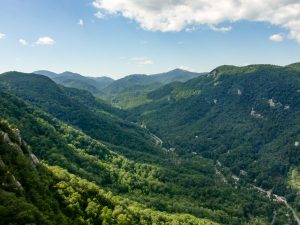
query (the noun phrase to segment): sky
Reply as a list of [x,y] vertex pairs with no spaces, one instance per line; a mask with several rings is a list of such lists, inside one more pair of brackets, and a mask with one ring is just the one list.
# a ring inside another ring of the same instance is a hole
[[221,0],[217,1],[203,0],[75,0],[0,0],[0,73],[15,70],[23,72],[32,72],[38,70],[48,70],[56,72],[70,71],[75,72],[88,76],[106,76],[118,78],[131,74],[153,74],[168,71],[177,68],[200,72],[212,71],[217,66],[227,64],[241,66],[251,64],[268,64],[285,65],[300,61],[300,0]]

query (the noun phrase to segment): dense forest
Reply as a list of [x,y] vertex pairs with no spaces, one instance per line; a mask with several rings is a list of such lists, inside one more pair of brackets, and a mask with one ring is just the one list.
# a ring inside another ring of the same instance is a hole
[[[273,194],[286,199],[295,210],[300,210],[300,200],[297,194],[299,187],[299,146],[300,68],[298,64],[285,67],[258,65],[243,67],[224,66],[185,82],[172,82],[152,90],[147,86],[137,107],[126,110],[115,108],[87,91],[63,86],[42,75],[11,72],[0,74],[0,193],[0,215],[2,224],[234,224],[297,224],[291,210],[281,201],[277,201]],[[269,197],[262,190],[273,192]],[[124,104],[131,104],[126,97]]]

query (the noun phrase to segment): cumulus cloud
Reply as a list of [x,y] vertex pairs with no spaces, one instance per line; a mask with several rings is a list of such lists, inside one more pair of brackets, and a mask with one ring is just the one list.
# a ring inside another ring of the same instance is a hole
[[54,45],[56,43],[55,40],[50,37],[46,37],[48,36],[44,37],[40,37],[36,42],[37,45]]
[[272,41],[276,42],[280,42],[284,40],[284,35],[282,34],[275,34],[271,36],[268,38]]
[[101,19],[105,17],[104,14],[99,11],[97,12],[93,15],[99,19]]
[[81,18],[80,20],[79,18],[78,25],[83,26],[84,26],[84,22]]
[[28,42],[27,41],[23,39],[19,39],[19,43],[24,46],[27,46],[28,44]]
[[0,39],[6,38],[5,37],[6,35],[4,33],[0,33]]
[[140,65],[151,65],[155,63],[150,59],[146,57],[133,57],[135,58],[131,58],[131,62],[132,61],[137,64]]
[[213,31],[226,33],[227,32],[231,31],[232,29],[232,27],[231,26],[227,27],[219,27],[212,25],[210,25],[210,29],[214,30]]
[[[120,14],[125,17],[136,21],[146,30],[167,32],[170,31],[181,31],[197,25],[207,25],[218,29],[217,25],[224,23],[231,23],[242,20],[265,22],[282,27],[288,31],[288,37],[296,40],[300,42],[300,4],[299,0],[223,0],[216,1],[206,0],[170,0],[166,1],[156,0],[94,0],[93,5],[101,11],[110,14]],[[230,30],[229,27],[219,30],[224,32]]]
[[193,26],[194,27],[188,27],[184,30],[187,32],[193,32],[197,30],[197,27]]

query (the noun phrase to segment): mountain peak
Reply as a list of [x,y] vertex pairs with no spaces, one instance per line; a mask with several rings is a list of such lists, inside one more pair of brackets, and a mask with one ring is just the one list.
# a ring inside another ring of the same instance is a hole
[[180,68],[176,68],[168,72],[191,72],[185,69]]

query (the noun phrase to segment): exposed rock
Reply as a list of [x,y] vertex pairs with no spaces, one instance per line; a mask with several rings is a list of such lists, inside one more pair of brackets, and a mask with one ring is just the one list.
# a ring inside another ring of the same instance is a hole
[[169,152],[173,152],[177,149],[175,148],[171,148],[170,147]]
[[20,132],[20,130],[18,129],[13,130],[15,131],[16,136],[17,140],[17,144],[21,146],[22,140]]
[[17,188],[22,189],[23,189],[23,188],[20,182],[18,181],[16,181],[15,184]]
[[239,89],[238,88],[237,92],[239,96],[242,95],[242,91]]
[[232,175],[232,179],[233,178],[235,182],[238,182],[240,178],[235,175]]
[[31,152],[30,157],[32,161],[33,166],[35,167],[39,165],[40,163],[37,157],[32,153]]
[[8,144],[12,142],[11,141],[7,133],[6,133],[2,131],[0,131],[0,136],[3,142]]
[[284,105],[284,110],[287,110],[291,108],[289,107],[291,106],[287,105],[285,107]]
[[216,69],[214,70],[210,73],[209,72],[209,76],[216,77],[217,73],[217,70]]
[[228,183],[227,179],[225,177],[222,173],[223,172],[219,171],[215,166],[215,172],[217,176],[219,176],[224,183]]
[[263,116],[255,111],[253,107],[250,114],[250,115],[256,118],[263,118]]
[[300,144],[297,140],[294,144],[295,147],[299,147]]
[[213,100],[214,104],[217,104],[218,100],[216,99]]
[[245,176],[247,176],[248,173],[244,170],[240,170],[240,175]]
[[5,164],[1,158],[0,156],[0,168],[3,169],[5,168]]
[[13,176],[15,175],[11,175],[13,182],[13,187],[14,185],[16,189],[21,189],[22,191],[23,188],[20,182],[16,180],[17,179]]
[[276,108],[276,104],[273,99],[269,99],[268,102],[270,107],[274,108],[275,106]]

